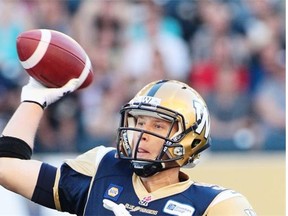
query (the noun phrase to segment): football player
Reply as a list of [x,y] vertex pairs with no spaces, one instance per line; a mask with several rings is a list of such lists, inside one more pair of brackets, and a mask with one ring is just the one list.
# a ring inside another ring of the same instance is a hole
[[210,135],[210,122],[208,109],[204,101],[196,91],[182,82],[171,80],[164,80],[152,82],[139,91],[133,99],[120,110],[121,118],[118,130],[117,148],[100,146],[90,150],[74,159],[68,160],[57,168],[49,164],[31,159],[34,138],[41,118],[46,107],[60,98],[67,93],[75,90],[79,86],[76,79],[70,81],[63,88],[46,88],[31,78],[29,83],[22,88],[21,103],[16,111],[4,129],[0,141],[0,185],[46,207],[79,215],[198,215],[235,215],[252,216],[256,215],[247,199],[242,195],[230,189],[226,189],[216,185],[209,185],[192,181],[188,175],[181,171],[180,167],[195,167],[201,152],[209,147]]

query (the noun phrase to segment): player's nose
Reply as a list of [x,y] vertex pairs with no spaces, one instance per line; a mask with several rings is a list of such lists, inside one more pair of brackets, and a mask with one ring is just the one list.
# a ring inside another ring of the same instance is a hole
[[143,132],[145,133],[139,133],[138,135],[138,139],[140,139],[140,141],[148,141],[149,138],[147,133]]

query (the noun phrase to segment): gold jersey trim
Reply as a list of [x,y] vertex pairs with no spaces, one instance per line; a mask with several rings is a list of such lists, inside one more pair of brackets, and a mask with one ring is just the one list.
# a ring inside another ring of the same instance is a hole
[[180,172],[180,179],[185,179],[185,180],[178,183],[166,186],[152,192],[148,192],[144,186],[141,180],[141,178],[134,173],[132,177],[132,181],[135,192],[139,199],[140,200],[141,200],[145,197],[151,196],[153,200],[157,200],[166,197],[183,192],[184,191],[190,187],[194,182],[189,178],[189,176],[182,172]]
[[61,206],[59,196],[58,189],[60,177],[60,168],[58,168],[56,174],[54,185],[53,190],[54,200],[55,206],[58,211],[61,211]]

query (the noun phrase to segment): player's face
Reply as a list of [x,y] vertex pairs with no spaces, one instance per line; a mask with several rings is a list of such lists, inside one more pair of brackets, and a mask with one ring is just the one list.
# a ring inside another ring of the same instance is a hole
[[[144,133],[141,138],[140,132],[135,132],[133,138],[133,146],[135,147],[140,137],[140,142],[138,148],[138,149],[133,149],[137,151],[137,158],[140,159],[149,159],[154,160],[159,154],[163,146],[164,140],[158,137],[145,133]],[[137,119],[136,128],[152,132],[164,137],[166,137],[171,127],[171,122],[167,121],[161,119],[148,116],[139,116]],[[177,130],[177,126],[175,124],[172,129],[170,137],[174,134],[175,134]]]

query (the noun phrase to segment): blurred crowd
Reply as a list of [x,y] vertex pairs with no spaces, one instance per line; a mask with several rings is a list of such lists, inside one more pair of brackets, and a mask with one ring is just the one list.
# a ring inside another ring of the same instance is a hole
[[114,146],[119,117],[119,109],[134,96],[137,91],[152,80],[165,79],[176,79],[188,83],[204,97],[210,110],[211,120],[212,151],[242,151],[285,150],[285,53],[286,49],[285,36],[285,1],[281,0],[136,0],[107,0],[103,1],[81,0],[0,0],[0,129],[2,129],[18,105],[22,85],[26,83],[28,77],[19,63],[16,50],[16,39],[18,34],[29,29],[44,28],[57,30],[69,35],[81,44],[90,57],[95,74],[94,83],[86,89],[78,91],[49,107],[46,112],[39,128],[34,152],[82,152],[99,145]]

